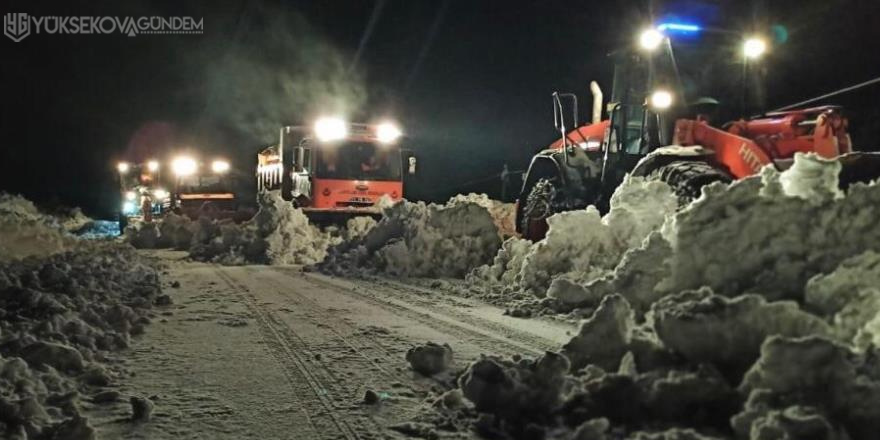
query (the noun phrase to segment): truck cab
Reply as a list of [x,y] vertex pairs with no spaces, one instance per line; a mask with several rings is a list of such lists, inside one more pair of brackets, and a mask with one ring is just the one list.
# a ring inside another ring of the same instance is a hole
[[161,183],[161,171],[159,162],[155,160],[150,160],[143,163],[121,162],[117,163],[117,172],[120,195],[120,204],[118,214],[119,228],[121,233],[131,220],[150,220],[154,217],[161,215],[170,208],[170,195]]
[[402,146],[400,130],[390,124],[351,124],[335,119],[321,119],[312,127],[288,126],[281,129],[279,144],[268,147],[258,154],[257,180],[259,190],[280,190],[283,198],[290,201],[313,219],[338,215],[377,215],[381,213],[381,198],[394,202],[403,199],[405,175],[415,173],[416,164],[415,157]]

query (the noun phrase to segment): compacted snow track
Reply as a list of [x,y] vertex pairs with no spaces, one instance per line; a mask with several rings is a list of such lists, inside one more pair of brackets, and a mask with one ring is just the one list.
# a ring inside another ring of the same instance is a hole
[[[90,416],[104,436],[130,438],[245,438],[385,439],[405,437],[387,427],[410,420],[447,377],[426,378],[412,371],[405,359],[406,350],[429,341],[448,344],[454,349],[455,365],[462,368],[482,354],[538,355],[565,342],[574,326],[548,321],[519,319],[505,316],[500,308],[387,279],[357,280],[332,277],[289,266],[222,266],[184,261],[180,253],[153,252],[168,265],[167,283],[180,282],[179,287],[165,287],[175,304],[159,315],[145,335],[133,341],[128,368],[134,373],[123,382],[122,393],[155,397],[156,408],[151,422],[133,426],[119,421],[128,410],[126,401],[108,406],[89,406]],[[380,404],[362,403],[368,389],[380,396]]]

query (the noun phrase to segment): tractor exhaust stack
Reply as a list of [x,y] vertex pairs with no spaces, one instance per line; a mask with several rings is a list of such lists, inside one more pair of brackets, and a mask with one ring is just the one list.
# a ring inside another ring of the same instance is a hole
[[596,81],[590,81],[590,90],[593,96],[592,119],[592,123],[595,124],[601,122],[602,111],[603,95],[602,91],[600,87]]

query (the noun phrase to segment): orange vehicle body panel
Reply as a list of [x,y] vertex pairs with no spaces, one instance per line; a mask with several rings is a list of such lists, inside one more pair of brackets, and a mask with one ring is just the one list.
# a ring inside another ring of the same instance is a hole
[[379,212],[378,202],[385,194],[393,201],[401,201],[403,194],[403,181],[372,181],[312,178],[312,199],[309,206],[302,208],[306,211],[360,212]]
[[738,179],[756,174],[764,166],[773,163],[769,155],[753,141],[710,126],[705,121],[689,120],[680,120],[676,123],[674,143],[681,146],[700,145],[714,151],[716,161],[728,168],[733,177]]
[[746,121],[737,121],[732,123],[728,131],[734,134],[752,139],[774,158],[792,158],[796,152],[813,152],[825,158],[833,158],[852,151],[847,131],[848,122],[839,112],[837,108],[829,106],[779,113],[771,113],[762,118]]
[[[594,124],[590,124],[579,127],[569,132],[568,135],[568,145],[579,145],[586,142],[598,142],[600,146],[606,136],[606,132],[610,124],[610,120],[605,120]],[[559,149],[563,148],[564,140],[560,138],[549,146],[548,149]],[[592,148],[588,150],[598,150],[599,146]],[[583,146],[581,147],[587,149]]]

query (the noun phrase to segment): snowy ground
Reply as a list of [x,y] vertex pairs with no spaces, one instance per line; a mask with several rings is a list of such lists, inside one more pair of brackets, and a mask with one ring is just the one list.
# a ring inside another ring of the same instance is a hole
[[[556,350],[574,334],[576,328],[563,323],[533,319],[525,320],[504,316],[501,309],[486,304],[388,280],[352,281],[304,271],[295,266],[223,266],[182,260],[185,252],[143,251],[155,256],[168,267],[163,277],[164,290],[175,303],[165,308],[146,334],[133,341],[125,363],[132,376],[121,382],[121,393],[150,396],[156,405],[151,422],[133,425],[126,420],[131,410],[127,402],[87,408],[87,415],[104,438],[300,438],[305,439],[408,438],[390,427],[409,421],[432,402],[451,379],[442,375],[430,379],[413,372],[405,359],[406,350],[429,341],[451,344],[454,352],[454,367],[462,368],[485,354],[538,356],[546,350]],[[367,390],[377,392],[379,404],[363,404]],[[466,431],[443,434],[465,438],[474,435]]]

